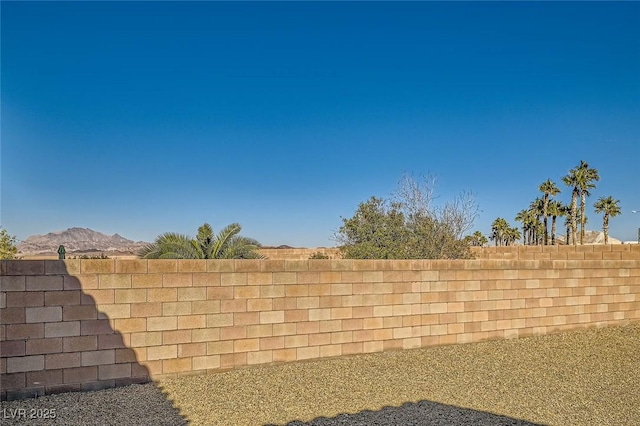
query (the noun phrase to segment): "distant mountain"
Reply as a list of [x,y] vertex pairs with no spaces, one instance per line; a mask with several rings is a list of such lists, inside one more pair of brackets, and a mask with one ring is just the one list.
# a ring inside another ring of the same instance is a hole
[[31,236],[17,246],[19,252],[23,254],[30,254],[55,253],[60,245],[64,245],[65,249],[67,253],[78,252],[127,252],[134,253],[147,244],[144,242],[134,242],[123,237],[118,234],[110,235],[105,234],[86,228],[79,228],[76,227],[61,231],[52,232],[45,235],[37,235]]

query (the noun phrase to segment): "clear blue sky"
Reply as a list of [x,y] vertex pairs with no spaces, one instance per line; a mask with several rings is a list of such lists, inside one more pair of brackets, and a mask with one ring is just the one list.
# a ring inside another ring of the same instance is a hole
[[640,221],[640,183],[640,2],[347,3],[95,2],[1,2],[1,225],[20,238],[78,226],[149,242],[166,230],[194,235],[198,226],[207,221],[216,229],[235,221],[243,224],[243,233],[268,245],[331,246],[333,233],[369,195],[389,196],[404,172],[437,174],[440,200],[447,200],[463,190],[473,190],[482,211],[474,229],[489,233],[491,222],[500,215],[515,226],[514,216],[539,194],[538,185],[550,177],[564,190],[559,199],[568,201],[571,193],[559,180],[582,159],[598,169],[602,178],[589,201],[589,229],[600,229],[602,217],[594,215],[592,205],[599,196],[619,198],[623,214],[611,221],[611,236],[634,241]]

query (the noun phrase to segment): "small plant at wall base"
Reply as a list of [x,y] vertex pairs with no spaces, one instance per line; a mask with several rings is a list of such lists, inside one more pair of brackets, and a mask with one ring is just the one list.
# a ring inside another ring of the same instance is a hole
[[145,247],[138,253],[139,257],[147,259],[253,259],[264,258],[256,250],[260,247],[260,243],[254,239],[240,236],[241,224],[233,223],[225,227],[216,236],[210,224],[206,223],[198,228],[198,233],[195,239],[185,235],[176,233],[165,233],[158,236],[154,242]]
[[0,259],[17,259],[17,238],[9,234],[6,229],[0,227]]

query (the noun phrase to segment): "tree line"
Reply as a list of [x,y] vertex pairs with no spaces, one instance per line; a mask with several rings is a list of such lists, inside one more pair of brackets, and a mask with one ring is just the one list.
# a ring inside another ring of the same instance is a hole
[[[490,239],[494,241],[496,246],[506,246],[511,245],[522,238],[525,245],[554,245],[559,242],[556,234],[558,218],[564,217],[565,236],[563,242],[568,245],[584,244],[585,228],[588,219],[586,213],[587,200],[600,178],[598,170],[591,167],[586,161],[580,161],[580,164],[573,168],[561,179],[571,192],[571,199],[569,204],[565,204],[555,198],[561,191],[555,182],[548,178],[537,188],[543,195],[530,202],[529,207],[518,212],[515,217],[516,222],[522,222],[522,233],[517,227],[512,227],[505,219],[500,217],[495,219],[492,224]],[[603,223],[604,243],[608,245],[609,219],[621,214],[620,203],[611,196],[599,198],[593,205],[596,213],[603,213]],[[551,219],[551,227],[549,231],[549,219]]]

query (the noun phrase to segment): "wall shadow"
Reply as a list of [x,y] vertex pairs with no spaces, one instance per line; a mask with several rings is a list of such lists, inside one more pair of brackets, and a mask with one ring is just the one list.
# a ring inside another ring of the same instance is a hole
[[[102,424],[106,422],[129,424],[136,418],[140,419],[139,424],[156,424],[179,425],[188,423],[152,380],[148,368],[140,363],[134,350],[129,347],[123,334],[111,327],[109,316],[100,310],[93,296],[84,291],[80,279],[68,273],[65,261],[22,260],[2,262],[2,302],[0,306],[0,321],[4,328],[0,340],[0,356],[3,362],[3,372],[0,382],[0,410],[3,424],[51,424],[52,419],[64,423]],[[44,417],[47,412],[55,416]],[[24,276],[24,284],[19,280]]]
[[376,411],[366,410],[353,414],[340,414],[332,418],[324,417],[319,417],[307,422],[299,421],[291,421],[285,425],[290,426],[326,426],[349,425],[408,425],[441,426],[475,425],[492,426],[541,426],[539,424],[495,414],[426,400],[423,400],[415,403],[409,402],[398,407],[388,406]]

